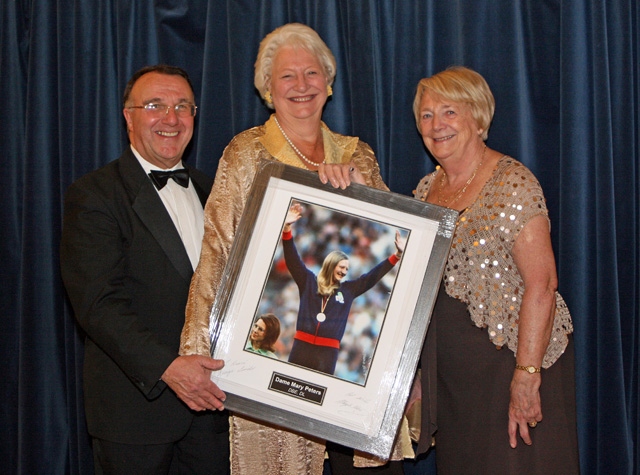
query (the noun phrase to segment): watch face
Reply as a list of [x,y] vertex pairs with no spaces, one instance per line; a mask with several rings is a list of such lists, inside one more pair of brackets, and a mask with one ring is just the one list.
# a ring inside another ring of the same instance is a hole
[[535,367],[531,366],[530,365],[527,369],[528,372],[532,374],[535,373]]

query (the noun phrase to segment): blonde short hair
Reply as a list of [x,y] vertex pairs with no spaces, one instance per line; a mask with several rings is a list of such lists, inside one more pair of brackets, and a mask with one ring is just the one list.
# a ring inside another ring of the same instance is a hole
[[256,61],[254,67],[254,84],[263,99],[269,87],[274,58],[280,47],[285,46],[292,46],[301,47],[317,57],[324,70],[329,85],[333,84],[336,73],[336,61],[331,51],[314,29],[299,23],[290,23],[277,28],[270,33],[261,41]]
[[413,106],[413,111],[418,129],[420,129],[420,105],[424,94],[428,91],[445,99],[454,102],[467,104],[470,108],[473,117],[476,121],[478,126],[483,130],[482,139],[487,140],[488,132],[495,110],[495,99],[485,79],[477,72],[462,66],[454,66],[430,77],[421,79],[418,84]]

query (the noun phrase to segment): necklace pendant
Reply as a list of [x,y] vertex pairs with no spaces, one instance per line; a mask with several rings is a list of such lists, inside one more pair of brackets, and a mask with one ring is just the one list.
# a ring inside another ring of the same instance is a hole
[[326,162],[326,156],[322,162],[318,163],[311,160],[304,155],[293,143],[284,131],[279,123],[278,118],[274,116],[275,122],[280,131],[287,142],[296,154],[307,166],[311,166],[318,167]]
[[316,317],[317,321],[321,323],[325,321],[326,320],[326,316],[323,312],[319,312]]
[[446,172],[443,168],[442,173],[440,180],[438,191],[438,198],[437,196],[438,203],[442,204],[446,206],[450,204],[452,205],[457,202],[466,191],[468,187],[474,179],[478,171],[483,164],[486,150],[486,145],[485,143],[483,150],[480,161],[473,171],[470,177],[462,187],[462,188],[453,193],[450,197],[446,199],[442,197],[442,193],[444,188],[444,181],[446,176]]

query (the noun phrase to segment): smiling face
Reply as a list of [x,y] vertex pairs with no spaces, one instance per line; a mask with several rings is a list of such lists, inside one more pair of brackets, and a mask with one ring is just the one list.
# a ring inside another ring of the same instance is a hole
[[[171,168],[179,162],[193,134],[194,116],[178,117],[172,107],[167,114],[159,117],[154,116],[144,109],[124,107],[123,113],[126,120],[130,142],[145,160],[163,169]],[[133,86],[126,106],[142,106],[152,102],[171,106],[182,103],[195,103],[193,93],[187,81],[182,76],[162,74],[157,72],[150,72],[140,77]]]
[[446,100],[440,96],[425,92],[420,103],[419,114],[419,129],[427,149],[439,163],[461,159],[465,156],[482,142],[481,136],[482,132],[472,115],[470,107],[466,104]]
[[266,324],[262,319],[258,319],[254,324],[250,335],[250,339],[254,347],[258,346],[264,340],[266,333]]
[[335,283],[341,282],[346,276],[348,272],[349,268],[349,261],[345,259],[338,262],[334,269],[333,274],[333,279]]
[[282,46],[274,57],[271,74],[270,89],[273,100],[273,104],[279,118],[284,120],[303,119],[314,117],[320,118],[322,111],[327,99],[327,79],[322,66],[317,57],[304,48],[292,46]]
[[261,318],[260,318],[253,324],[253,328],[251,330],[251,336],[250,334],[251,342],[254,347],[259,346],[265,336],[267,332],[267,326]]

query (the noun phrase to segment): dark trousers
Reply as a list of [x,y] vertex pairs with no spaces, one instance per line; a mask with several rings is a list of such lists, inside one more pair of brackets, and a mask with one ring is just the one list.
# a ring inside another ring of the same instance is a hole
[[360,475],[375,474],[404,475],[403,465],[403,461],[391,461],[383,466],[370,468],[354,468],[353,463],[354,450],[328,441],[326,447],[329,458],[329,463],[332,475]]
[[187,474],[204,474],[225,475],[229,474],[229,437],[228,426],[219,419],[228,417],[227,413],[205,412],[196,414],[189,430],[183,438],[175,442],[164,444],[143,445],[125,444],[94,438],[93,443],[94,462],[96,475],[109,475],[164,474],[168,475]]

